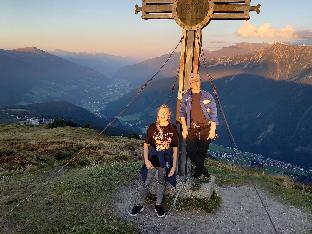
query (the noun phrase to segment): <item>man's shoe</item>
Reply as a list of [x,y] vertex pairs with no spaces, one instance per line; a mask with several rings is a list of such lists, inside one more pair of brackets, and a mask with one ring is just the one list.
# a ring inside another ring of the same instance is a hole
[[162,205],[155,205],[155,211],[157,215],[159,218],[164,217],[165,217],[165,213],[163,208]]
[[144,210],[144,206],[142,205],[135,205],[129,212],[130,216],[138,216],[136,215]]
[[211,179],[211,175],[209,174],[205,175],[203,175],[200,179],[201,182],[204,183],[209,183]]
[[191,190],[195,191],[200,189],[201,187],[202,182],[201,182],[200,178],[194,178],[194,180],[191,187]]

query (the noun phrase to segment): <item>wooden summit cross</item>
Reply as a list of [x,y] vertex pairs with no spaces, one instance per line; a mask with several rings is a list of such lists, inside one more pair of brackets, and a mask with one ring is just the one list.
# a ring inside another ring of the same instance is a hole
[[211,20],[249,20],[250,18],[249,11],[256,11],[259,15],[260,11],[260,4],[253,6],[250,5],[251,0],[142,0],[142,6],[135,5],[135,14],[142,12],[142,18],[146,20],[151,19],[175,19],[176,23],[182,27],[183,31],[183,35],[180,60],[179,80],[178,97],[176,115],[176,120],[180,123],[179,110],[184,92],[189,89],[189,77],[191,73],[198,73],[199,71],[201,47],[202,47],[202,29],[209,24]]

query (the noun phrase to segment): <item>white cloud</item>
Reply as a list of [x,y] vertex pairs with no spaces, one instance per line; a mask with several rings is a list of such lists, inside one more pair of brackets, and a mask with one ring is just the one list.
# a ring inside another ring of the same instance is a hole
[[295,30],[292,26],[289,25],[283,28],[275,28],[273,27],[268,23],[263,24],[258,27],[257,27],[253,25],[249,22],[244,22],[244,24],[239,28],[237,32],[238,36],[246,38],[257,38],[267,40],[292,40],[298,38],[298,36]]

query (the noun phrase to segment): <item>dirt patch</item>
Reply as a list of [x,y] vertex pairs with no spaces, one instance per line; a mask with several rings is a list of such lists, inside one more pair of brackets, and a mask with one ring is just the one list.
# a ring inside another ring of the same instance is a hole
[[[133,182],[132,184],[119,190],[114,200],[114,206],[117,215],[137,225],[139,229],[142,233],[274,233],[274,230],[255,191],[251,186],[229,187],[217,187],[216,191],[222,199],[221,206],[215,213],[211,214],[196,210],[181,211],[169,210],[166,218],[158,218],[156,215],[152,205],[147,205],[144,211],[136,217],[132,217],[128,215],[128,210],[133,204],[138,186],[138,182]],[[264,191],[259,189],[261,195],[275,225],[279,233],[310,233],[312,230],[312,215],[292,206],[281,203]]]

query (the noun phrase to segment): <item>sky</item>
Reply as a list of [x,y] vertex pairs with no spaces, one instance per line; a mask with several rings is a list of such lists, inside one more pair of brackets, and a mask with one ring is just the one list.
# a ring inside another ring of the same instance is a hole
[[[140,0],[0,0],[0,49],[12,49],[33,46],[44,50],[51,51],[58,49],[74,52],[106,53],[115,55],[148,58],[171,52],[180,39],[182,30],[174,20],[143,20],[140,15],[134,15],[134,4],[142,5]],[[212,21],[203,31],[203,47],[210,50],[214,50],[226,46],[241,42],[270,42],[283,41],[287,42],[297,40],[312,41],[312,19],[311,14],[312,0],[302,0],[298,1],[290,0],[252,0],[252,5],[261,4],[261,12],[258,16],[255,12],[251,12],[251,19],[247,21]]]

